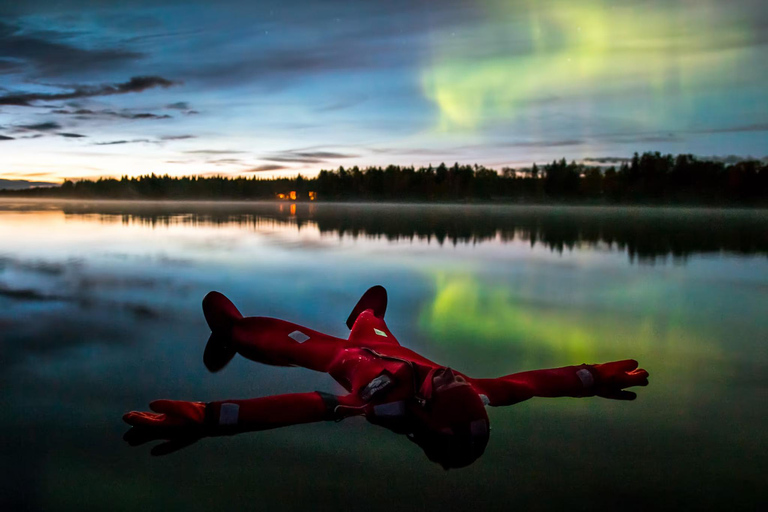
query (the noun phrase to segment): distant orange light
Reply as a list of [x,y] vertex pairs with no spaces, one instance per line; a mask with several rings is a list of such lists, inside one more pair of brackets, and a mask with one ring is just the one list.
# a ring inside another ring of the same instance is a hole
[[277,193],[277,198],[282,200],[286,199],[286,195],[281,193],[279,193],[278,195]]
[[290,200],[294,200],[294,202],[297,198],[297,194],[296,191],[291,191],[290,194]]
[[314,201],[316,198],[316,192],[312,191],[310,191],[308,192],[308,196],[310,200],[310,201]]

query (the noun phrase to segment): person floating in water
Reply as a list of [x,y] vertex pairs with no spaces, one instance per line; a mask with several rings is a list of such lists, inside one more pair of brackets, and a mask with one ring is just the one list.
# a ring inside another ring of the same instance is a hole
[[434,362],[400,345],[384,321],[388,295],[382,286],[374,286],[364,293],[346,322],[351,331],[347,340],[321,333],[287,321],[264,317],[243,317],[231,301],[218,292],[211,292],[203,299],[203,312],[212,332],[204,353],[204,363],[211,372],[220,371],[238,353],[251,360],[276,366],[298,366],[327,373],[350,393],[341,397],[319,392],[289,394],[242,400],[227,400],[204,403],[172,400],[157,400],[148,404],[152,412],[131,411],[122,418],[133,427],[124,436],[131,446],[160,439],[167,441],[151,449],[152,455],[164,455],[185,447],[203,437],[235,434],[327,420],[339,421],[350,416],[363,416],[370,422],[404,435],[421,447],[429,458],[447,469],[467,466],[483,454],[489,439],[490,428],[485,406],[507,406],[535,397],[600,397],[631,401],[637,396],[624,388],[648,385],[648,373],[632,359],[601,364],[586,364],[518,373],[496,378],[474,378]]

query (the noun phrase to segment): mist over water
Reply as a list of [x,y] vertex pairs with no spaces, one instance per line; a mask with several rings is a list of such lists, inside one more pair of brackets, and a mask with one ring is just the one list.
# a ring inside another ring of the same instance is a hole
[[[677,506],[686,509],[758,509],[767,505],[764,481],[766,454],[765,416],[768,324],[768,213],[761,211],[682,209],[213,203],[154,203],[3,200],[0,204],[0,373],[4,412],[0,417],[1,463],[8,470],[0,489],[2,509],[83,510],[258,508],[296,509],[407,508],[548,509],[556,506],[587,510],[641,509]],[[356,419],[204,440],[170,457],[150,458],[147,447],[130,449],[122,440],[122,414],[159,397],[203,401],[315,390],[341,393],[329,376],[295,368],[272,368],[238,358],[220,374],[210,375],[201,364],[208,333],[199,302],[210,289],[225,292],[246,315],[275,316],[346,338],[345,318],[362,292],[375,283],[389,289],[388,325],[403,344],[432,359],[475,376],[496,376],[530,369],[635,358],[651,373],[651,384],[631,403],[596,399],[535,399],[511,407],[488,410],[493,431],[485,455],[469,468],[447,472],[429,462],[412,442]]]

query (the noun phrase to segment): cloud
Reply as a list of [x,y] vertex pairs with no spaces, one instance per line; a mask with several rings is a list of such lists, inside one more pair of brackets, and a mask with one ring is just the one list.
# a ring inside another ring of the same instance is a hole
[[135,139],[133,140],[120,140],[94,143],[93,145],[99,146],[114,145],[128,144],[135,143],[150,143],[155,142],[148,139]]
[[619,164],[629,162],[632,158],[622,157],[616,157],[608,156],[606,157],[586,157],[581,160],[585,163],[613,164]]
[[59,87],[72,89],[70,92],[54,93],[13,93],[0,96],[0,105],[31,106],[33,102],[40,101],[65,100],[71,99],[114,95],[140,92],[157,87],[168,88],[179,83],[157,76],[134,76],[128,82],[94,85],[72,85]]
[[67,138],[83,138],[88,136],[80,134],[74,133],[60,132],[56,134],[58,135]]
[[290,150],[262,157],[263,160],[276,162],[295,163],[322,163],[328,160],[337,159],[354,158],[359,156],[359,155],[325,151]]
[[49,131],[56,130],[62,128],[62,126],[55,122],[44,122],[40,123],[25,125],[19,125],[19,127],[27,130],[42,131]]
[[498,146],[502,147],[531,148],[544,148],[555,147],[572,146],[584,144],[584,140],[574,139],[566,139],[564,140],[556,140],[526,141],[505,143]]
[[150,113],[138,113],[140,114],[135,114],[128,117],[130,119],[168,119],[172,117],[169,115],[158,115]]
[[194,135],[185,134],[183,135],[168,135],[160,137],[161,139],[167,141],[180,140],[193,139],[197,137]]
[[37,76],[58,76],[73,73],[80,73],[95,70],[102,72],[108,69],[113,69],[141,58],[143,54],[121,48],[105,48],[100,44],[98,48],[88,49],[79,47],[71,43],[72,34],[53,30],[31,30],[17,22],[0,21],[0,54],[4,57],[0,64],[0,70],[11,71],[25,68],[32,68]]
[[713,134],[720,133],[730,133],[753,132],[757,132],[768,131],[768,123],[756,123],[752,124],[720,128],[715,128],[694,130],[689,133],[709,133]]
[[281,165],[273,164],[267,164],[258,166],[242,171],[243,172],[263,172],[280,170],[284,169],[288,169],[289,167]]
[[7,140],[15,140],[14,137],[4,136],[5,135],[0,135],[0,141]]
[[142,112],[140,113],[133,113],[129,111],[121,111],[119,112],[107,109],[94,111],[90,109],[82,109],[72,110],[60,109],[56,108],[50,112],[54,114],[67,115],[73,115],[78,116],[79,119],[86,119],[92,117],[114,117],[131,120],[140,119],[151,119],[155,120],[160,119],[168,119],[173,117],[166,114],[158,114]]
[[244,162],[240,159],[236,158],[219,158],[221,159],[207,160],[206,163],[215,165],[230,164],[242,163]]
[[191,150],[183,152],[189,154],[206,154],[210,155],[229,154],[241,154],[246,153],[245,151],[233,150],[219,150],[205,149],[203,150]]
[[166,109],[183,110],[190,110],[190,106],[188,102],[174,102],[176,103],[169,104],[165,106]]

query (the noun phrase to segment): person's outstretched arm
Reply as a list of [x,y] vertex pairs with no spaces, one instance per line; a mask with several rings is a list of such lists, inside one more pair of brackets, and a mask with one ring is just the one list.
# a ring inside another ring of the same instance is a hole
[[153,412],[131,411],[123,416],[124,421],[133,427],[125,434],[124,439],[133,446],[160,439],[167,441],[151,449],[152,455],[164,455],[188,446],[203,437],[229,435],[253,431],[264,430],[297,424],[339,419],[364,413],[356,396],[338,397],[318,392],[281,395],[243,400],[226,400],[207,403],[171,400],[155,400],[148,405]]
[[648,371],[638,368],[638,362],[630,359],[620,361],[591,365],[587,364],[523,372],[492,379],[470,379],[472,384],[480,394],[484,395],[491,406],[511,405],[535,397],[582,397],[595,396],[623,400],[633,400],[637,395],[633,392],[624,389],[635,386],[646,386],[648,382]]

